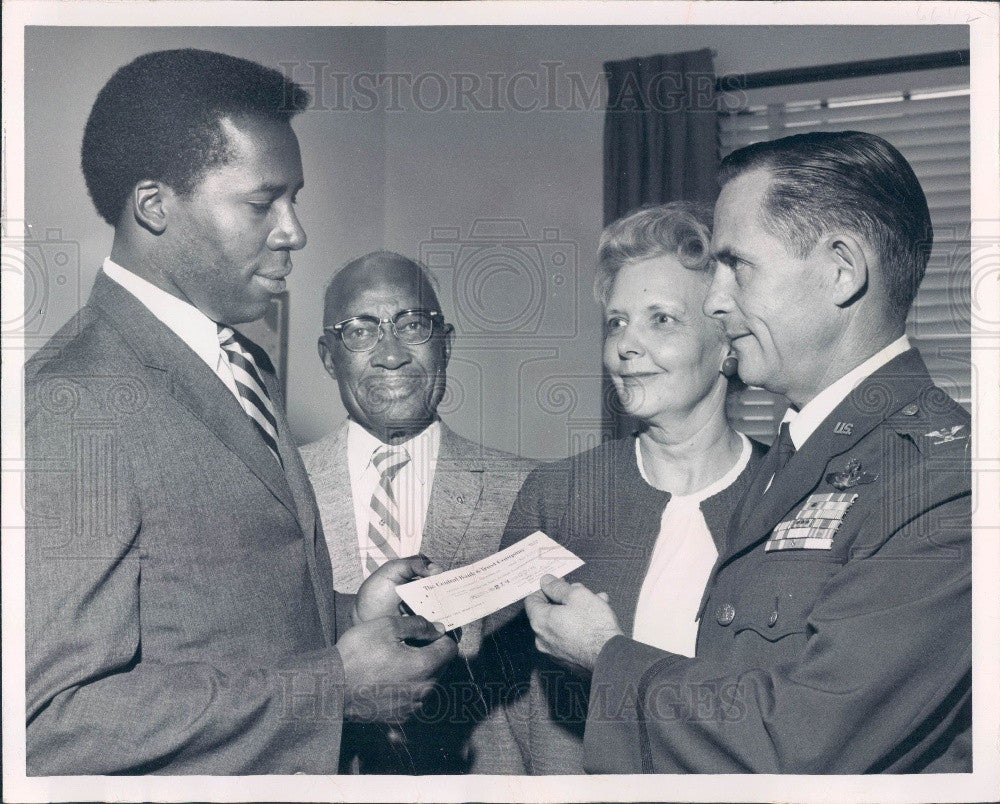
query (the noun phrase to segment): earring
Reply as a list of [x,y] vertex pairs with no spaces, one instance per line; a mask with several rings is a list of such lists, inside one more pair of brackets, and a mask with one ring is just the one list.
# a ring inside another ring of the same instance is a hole
[[738,372],[738,358],[734,355],[728,355],[722,363],[721,372],[726,378],[732,378],[736,376]]

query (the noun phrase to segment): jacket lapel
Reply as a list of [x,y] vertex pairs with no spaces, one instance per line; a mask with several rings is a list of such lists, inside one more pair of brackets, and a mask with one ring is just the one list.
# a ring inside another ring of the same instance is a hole
[[317,514],[314,494],[299,452],[292,439],[289,426],[280,406],[277,411],[278,427],[278,444],[284,470],[284,478],[294,500],[303,532],[310,541],[315,541]]
[[446,568],[451,567],[461,547],[473,515],[482,495],[484,465],[464,447],[461,439],[442,423],[441,428],[441,440],[422,542],[422,552],[445,563]]
[[347,440],[348,426],[346,420],[333,436],[328,436],[329,442],[324,441],[317,460],[322,462],[319,467],[311,463],[312,478],[317,495],[323,502],[324,533],[329,551],[335,588],[340,592],[352,593],[358,589],[363,580],[350,475]]
[[[913,400],[932,383],[925,366],[917,351],[912,349],[895,358],[867,378],[850,393],[819,426],[789,461],[764,496],[746,500],[739,532],[729,534],[730,555],[740,552],[765,537],[803,501],[819,484],[833,459],[854,448],[863,438],[888,417]],[[769,462],[765,460],[763,472],[756,478],[748,498],[752,497],[759,484],[766,481],[763,475]]]
[[298,519],[299,511],[283,471],[235,398],[209,367],[181,340],[130,293],[102,273],[97,275],[90,301],[97,306],[111,325],[117,329],[136,356],[151,371],[150,375],[158,384],[162,383],[170,394],[205,426],[259,478],[279,501]]
[[[277,413],[278,425],[278,442],[286,479],[297,508],[299,520],[304,537],[304,549],[308,566],[313,579],[313,589],[321,621],[328,644],[332,645],[336,640],[335,608],[333,579],[322,527],[319,519],[315,496],[300,454],[291,437],[290,429],[279,404]],[[276,388],[270,387],[275,382],[269,376],[269,392],[276,392]]]

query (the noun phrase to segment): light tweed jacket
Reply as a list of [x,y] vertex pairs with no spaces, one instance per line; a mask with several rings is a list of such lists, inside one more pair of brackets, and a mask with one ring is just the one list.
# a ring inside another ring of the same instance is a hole
[[[487,712],[494,707],[476,691],[477,663],[482,637],[480,621],[462,629],[459,657],[441,678],[435,705],[426,707],[423,721],[406,724],[408,742],[404,751],[375,733],[376,727],[354,729],[361,772],[397,773],[522,772],[512,741],[488,722]],[[446,569],[469,564],[496,551],[516,495],[535,462],[483,446],[462,437],[442,424],[440,447],[420,552]],[[300,449],[314,489],[333,567],[333,584],[338,593],[354,593],[362,581],[359,551],[347,457],[347,422],[330,435]]]
[[[468,564],[496,551],[514,500],[521,484],[535,463],[504,452],[488,448],[463,438],[442,423],[440,448],[420,551],[445,568]],[[331,560],[334,589],[341,593],[355,593],[362,582],[361,566],[347,456],[347,425],[345,421],[342,426],[324,438],[301,448],[302,457],[314,489]]]

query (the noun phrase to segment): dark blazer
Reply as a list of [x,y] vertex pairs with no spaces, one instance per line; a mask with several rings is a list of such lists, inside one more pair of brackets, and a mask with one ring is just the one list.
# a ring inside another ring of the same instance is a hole
[[[731,528],[706,592],[695,658],[680,657],[615,637],[606,644],[596,665],[586,731],[586,769],[592,772],[749,772],[782,773],[959,772],[971,771],[971,724],[970,419],[968,413],[933,384],[917,351],[910,350],[879,369],[844,400],[792,457],[765,495],[770,462],[766,460]],[[774,530],[783,522],[807,518],[811,494],[857,494],[827,549],[774,549]]]
[[[377,725],[352,726],[345,735],[345,758],[358,757],[352,768],[365,773],[523,773],[523,768],[497,748],[510,743],[504,727],[487,716],[486,702],[476,691],[473,681],[478,675],[482,625],[481,620],[463,627],[457,657],[442,673],[424,711],[406,725],[407,747],[387,738],[384,727]],[[527,475],[537,462],[488,448],[459,436],[442,423],[440,445],[420,552],[446,569],[467,565],[496,552],[516,494]],[[353,593],[363,581],[347,458],[347,422],[327,437],[301,448],[306,468],[313,484],[331,558],[334,585],[338,592]]]
[[27,770],[30,775],[146,773],[206,774],[331,773],[337,769],[341,725],[343,669],[335,647],[336,614],[327,553],[306,474],[290,437],[273,371],[263,352],[255,350],[261,372],[276,403],[283,472],[234,397],[203,361],[128,292],[101,272],[86,306],[26,368],[26,613]]
[[[559,462],[539,467],[529,476],[516,501],[501,544],[501,549],[539,529],[581,557],[587,563],[565,577],[569,582],[581,582],[594,591],[606,591],[624,634],[632,633],[636,605],[660,529],[662,515],[671,495],[650,486],[642,477],[636,463],[634,438],[614,440]],[[534,649],[534,638],[521,603],[496,615],[488,622],[506,690],[503,705],[528,770],[534,775],[583,773],[583,732],[591,686]],[[766,448],[754,441],[749,464],[728,488],[703,501],[700,507],[719,551],[723,552],[729,519],[760,463]]]

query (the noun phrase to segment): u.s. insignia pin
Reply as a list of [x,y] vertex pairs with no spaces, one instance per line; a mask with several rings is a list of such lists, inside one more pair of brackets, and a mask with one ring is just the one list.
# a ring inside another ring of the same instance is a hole
[[827,483],[842,491],[856,486],[874,482],[878,477],[878,473],[873,473],[863,472],[860,462],[851,458],[845,469],[827,474],[825,479]]

